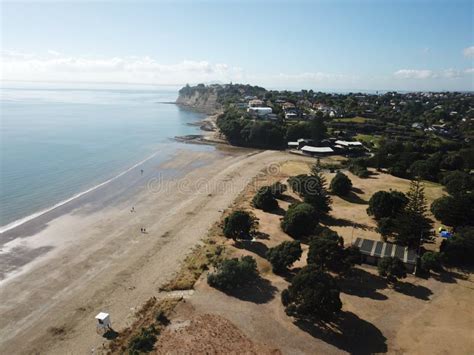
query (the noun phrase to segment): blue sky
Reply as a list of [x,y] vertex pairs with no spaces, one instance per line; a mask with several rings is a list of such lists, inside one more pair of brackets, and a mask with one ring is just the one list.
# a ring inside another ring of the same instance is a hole
[[473,1],[331,1],[271,1],[141,2],[47,1],[2,3],[2,80],[126,83],[161,85],[177,85],[202,81],[247,82],[273,88],[329,90],[474,90],[474,46]]

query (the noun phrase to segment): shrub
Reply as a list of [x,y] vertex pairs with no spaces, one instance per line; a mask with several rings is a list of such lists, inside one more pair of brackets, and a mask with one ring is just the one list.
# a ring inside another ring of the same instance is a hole
[[208,274],[207,281],[210,286],[222,290],[229,290],[234,289],[237,287],[245,285],[257,277],[258,273],[255,259],[250,256],[243,256],[240,260],[236,258],[223,260],[218,266],[215,272]]
[[280,272],[286,269],[292,265],[296,261],[301,257],[302,251],[300,243],[297,241],[285,241],[277,246],[268,250],[266,254],[266,258],[270,261],[274,272]]
[[428,272],[432,270],[435,271],[439,271],[442,269],[441,262],[441,258],[440,253],[432,252],[425,252],[421,258],[421,265],[422,269]]
[[284,218],[282,219],[281,226],[284,231],[291,236],[296,238],[307,235],[311,234],[314,230],[319,221],[317,216],[314,207],[309,204],[305,203],[298,203],[290,205],[286,212]]
[[131,354],[137,354],[141,352],[151,352],[157,339],[157,334],[158,332],[153,325],[147,328],[142,328],[141,332],[130,340],[129,347]]
[[342,307],[342,303],[340,299],[340,290],[332,276],[323,272],[315,265],[308,265],[300,270],[293,279],[289,287],[282,292],[281,299],[287,315],[302,319],[321,320],[319,319],[327,320],[332,318]]
[[270,211],[274,210],[278,208],[278,203],[273,194],[270,186],[265,186],[261,188],[260,188],[255,195],[252,200],[252,205],[256,208],[261,209],[265,211]]
[[385,277],[388,281],[392,283],[402,278],[406,278],[406,269],[404,264],[399,258],[395,257],[385,257],[379,260],[378,267],[378,271],[380,276]]
[[338,172],[334,177],[331,182],[330,187],[332,192],[339,196],[347,196],[351,190],[352,186],[352,183],[350,179],[344,174],[340,172]]
[[257,222],[256,218],[249,213],[242,210],[238,210],[231,213],[224,221],[224,226],[223,230],[224,234],[227,238],[231,238],[235,240],[239,238],[242,239],[252,239],[252,234],[256,226]]

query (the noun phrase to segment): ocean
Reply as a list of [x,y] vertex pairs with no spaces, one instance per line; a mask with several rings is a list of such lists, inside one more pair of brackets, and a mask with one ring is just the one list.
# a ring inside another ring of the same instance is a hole
[[177,96],[177,90],[151,90],[133,89],[123,90],[95,89],[5,88],[0,89],[0,232],[3,232],[86,193],[103,186],[133,169],[140,169],[140,165],[152,157],[155,162],[164,161],[184,145],[171,139],[178,135],[199,134],[199,127],[187,125],[202,119],[205,115],[185,110],[169,102],[173,102]]

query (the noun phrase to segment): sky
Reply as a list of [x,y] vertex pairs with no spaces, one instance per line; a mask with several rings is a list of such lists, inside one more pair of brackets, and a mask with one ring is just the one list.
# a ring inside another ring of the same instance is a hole
[[14,82],[44,82],[78,84],[96,83],[120,85],[142,84],[149,86],[165,85],[178,86],[188,83],[232,82],[247,83],[273,89],[309,89],[325,91],[390,90],[409,91],[474,90],[474,2],[459,0],[412,0],[238,1],[40,1],[1,1],[1,34],[0,77],[4,86]]

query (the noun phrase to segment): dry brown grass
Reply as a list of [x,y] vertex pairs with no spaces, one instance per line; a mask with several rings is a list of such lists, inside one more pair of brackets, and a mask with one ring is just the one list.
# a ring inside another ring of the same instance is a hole
[[126,351],[131,340],[137,335],[138,335],[143,328],[147,328],[153,325],[158,332],[165,328],[167,324],[166,319],[169,317],[176,306],[181,300],[181,298],[167,298],[159,300],[155,297],[151,297],[136,313],[136,319],[133,323],[118,334],[117,337],[110,342],[108,350],[108,354],[121,354]]

